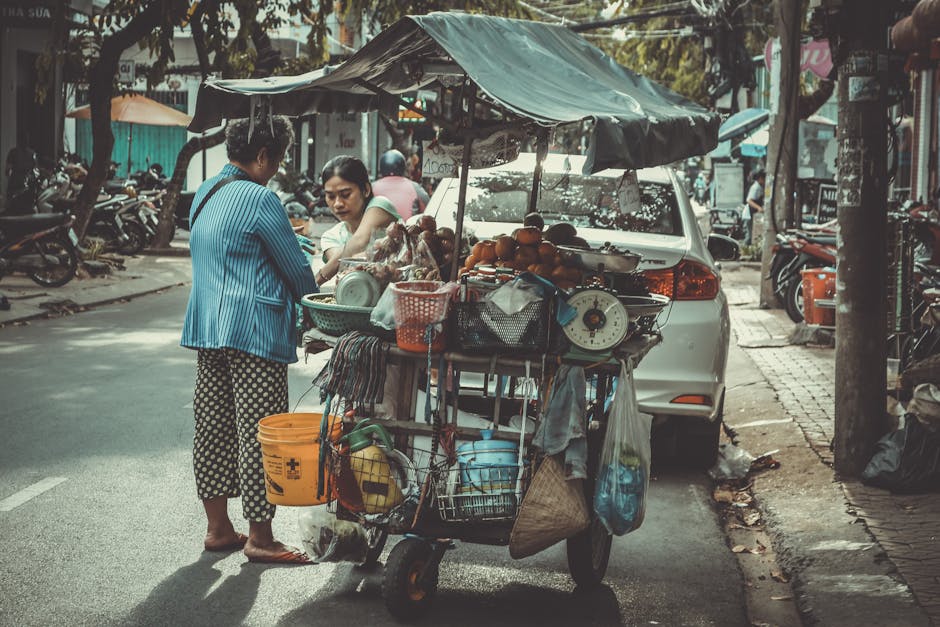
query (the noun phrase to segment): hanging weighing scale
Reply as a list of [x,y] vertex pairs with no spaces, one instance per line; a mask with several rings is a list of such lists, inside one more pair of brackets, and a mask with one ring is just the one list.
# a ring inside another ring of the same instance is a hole
[[596,286],[579,289],[570,296],[567,303],[576,310],[576,316],[562,329],[573,346],[567,354],[567,358],[594,361],[611,358],[613,349],[625,339],[629,331],[630,317],[626,307],[622,304],[616,292]]

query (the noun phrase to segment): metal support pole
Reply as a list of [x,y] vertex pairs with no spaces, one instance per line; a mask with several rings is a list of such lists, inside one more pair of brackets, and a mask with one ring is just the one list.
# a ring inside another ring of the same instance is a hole
[[[467,132],[464,136],[462,159],[460,170],[457,211],[455,218],[455,259],[460,250],[462,243],[464,215],[473,137],[472,132]],[[473,123],[476,88],[475,84],[466,79],[462,91],[461,105],[463,120],[462,128],[467,131],[471,130]],[[450,281],[456,281],[459,263],[453,262],[451,266]]]
[[532,188],[530,194],[527,213],[532,213],[537,211],[537,205],[540,193],[541,182],[543,170],[543,162],[547,155],[548,149],[548,130],[541,130],[537,136],[536,151],[536,162],[534,170]]
[[834,458],[836,471],[846,477],[857,477],[868,463],[878,438],[882,435],[886,392],[886,314],[885,289],[887,270],[886,232],[887,212],[887,111],[878,72],[884,70],[885,16],[879,1],[870,0],[854,6],[848,18],[845,61],[839,66],[838,92],[839,106],[838,146],[838,220],[840,232],[837,263],[837,282]]

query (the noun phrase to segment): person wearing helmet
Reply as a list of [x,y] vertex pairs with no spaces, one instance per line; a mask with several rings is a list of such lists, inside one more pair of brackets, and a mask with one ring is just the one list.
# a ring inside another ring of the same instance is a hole
[[380,157],[379,166],[379,179],[372,184],[375,195],[387,197],[394,205],[402,219],[406,220],[413,215],[423,212],[429,200],[429,196],[419,184],[405,177],[406,163],[405,157],[400,151],[393,149],[386,152]]

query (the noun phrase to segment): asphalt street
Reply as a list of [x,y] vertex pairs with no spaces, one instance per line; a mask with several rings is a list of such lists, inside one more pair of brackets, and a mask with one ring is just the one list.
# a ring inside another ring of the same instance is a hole
[[[202,553],[204,518],[195,494],[191,466],[193,353],[177,346],[188,289],[177,288],[69,316],[0,329],[0,357],[4,364],[0,390],[4,410],[0,414],[0,499],[23,492],[21,503],[0,513],[0,623],[7,625],[372,625],[395,624],[381,602],[381,575],[363,573],[348,563],[286,568],[248,564],[240,553],[225,555]],[[616,540],[605,586],[593,593],[576,590],[567,572],[563,543],[527,560],[511,561],[506,548],[461,544],[442,563],[439,596],[426,624],[467,625],[746,625],[744,581],[712,506],[709,480],[702,474],[661,468],[653,478],[645,523],[640,530]],[[291,368],[291,407],[309,387],[317,366],[301,363]],[[275,518],[276,535],[297,544],[296,509],[284,507]],[[313,392],[299,406],[308,410],[316,400]],[[240,507],[232,503],[233,518],[240,522]]]

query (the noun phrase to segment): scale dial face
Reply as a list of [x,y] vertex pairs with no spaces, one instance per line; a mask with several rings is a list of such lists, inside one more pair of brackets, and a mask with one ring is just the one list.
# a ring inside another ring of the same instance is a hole
[[627,310],[615,294],[603,289],[591,288],[576,292],[569,298],[568,303],[577,310],[576,316],[564,329],[565,334],[572,343],[579,348],[591,351],[604,351],[619,345],[626,336],[629,328],[629,316]]

